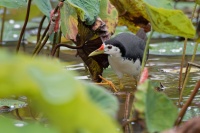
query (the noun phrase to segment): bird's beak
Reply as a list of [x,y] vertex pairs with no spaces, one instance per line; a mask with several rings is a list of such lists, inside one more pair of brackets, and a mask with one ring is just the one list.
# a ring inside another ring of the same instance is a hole
[[103,54],[104,52],[104,44],[102,44],[100,48],[94,51],[89,54],[89,58],[91,56],[100,55],[98,54]]

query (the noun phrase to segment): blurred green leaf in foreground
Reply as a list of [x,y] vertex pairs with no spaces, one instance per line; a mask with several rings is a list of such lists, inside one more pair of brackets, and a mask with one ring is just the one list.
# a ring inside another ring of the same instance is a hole
[[[19,96],[23,95],[27,97],[32,100],[33,106],[35,110],[42,112],[48,117],[49,123],[52,127],[56,127],[60,132],[73,133],[81,132],[96,133],[111,133],[120,132],[119,126],[111,115],[114,116],[116,113],[118,107],[118,103],[116,98],[102,88],[97,87],[94,85],[89,85],[89,83],[83,83],[80,81],[73,79],[76,74],[62,69],[63,66],[56,60],[49,59],[42,57],[33,59],[33,58],[20,54],[16,55],[11,54],[1,50],[0,53],[0,96],[2,98],[7,97],[13,95]],[[93,100],[94,94],[96,95],[96,100]],[[107,101],[98,103],[95,101],[102,101]],[[108,109],[104,108],[109,108],[114,111],[112,112]],[[92,91],[88,91],[89,87]],[[14,130],[10,132],[16,132]]]

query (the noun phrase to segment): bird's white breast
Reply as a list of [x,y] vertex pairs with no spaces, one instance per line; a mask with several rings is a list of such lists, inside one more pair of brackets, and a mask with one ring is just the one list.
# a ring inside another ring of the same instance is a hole
[[140,72],[140,65],[141,63],[139,59],[138,59],[134,62],[133,60],[129,60],[125,59],[120,56],[112,56],[112,55],[108,57],[109,64],[110,64],[112,68],[118,76],[120,78],[124,77],[123,76],[123,74],[127,74],[131,76],[138,76]]

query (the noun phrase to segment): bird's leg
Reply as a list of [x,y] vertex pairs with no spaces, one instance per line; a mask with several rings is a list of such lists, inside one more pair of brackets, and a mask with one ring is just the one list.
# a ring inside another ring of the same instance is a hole
[[105,82],[103,83],[104,82],[98,83],[95,84],[104,85],[110,85],[110,87],[115,91],[113,92],[118,92],[118,91],[115,86],[112,82],[106,79],[99,75],[99,77]]

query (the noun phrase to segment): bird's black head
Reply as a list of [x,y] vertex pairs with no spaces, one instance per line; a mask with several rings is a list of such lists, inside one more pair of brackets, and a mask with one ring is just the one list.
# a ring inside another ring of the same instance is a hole
[[122,43],[118,41],[113,39],[111,39],[104,42],[106,43],[104,44],[108,45],[109,45],[109,44],[114,46],[118,48],[119,48],[120,52],[123,58],[125,55],[125,47],[121,44]]

